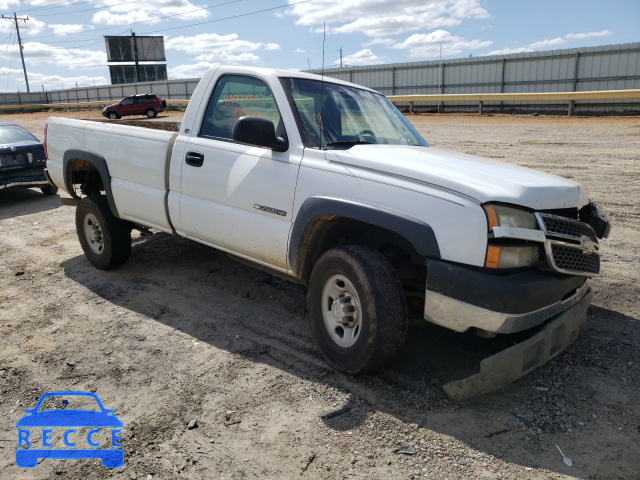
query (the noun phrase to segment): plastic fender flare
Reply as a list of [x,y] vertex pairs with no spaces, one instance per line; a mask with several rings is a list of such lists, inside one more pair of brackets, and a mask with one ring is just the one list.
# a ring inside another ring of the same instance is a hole
[[73,187],[73,181],[72,177],[73,173],[73,165],[72,160],[82,160],[93,165],[98,171],[102,181],[109,206],[112,213],[116,218],[120,218],[115,203],[111,186],[111,178],[106,160],[100,155],[89,151],[77,149],[71,149],[64,152],[63,160],[63,167],[65,187],[68,192],[76,199],[80,198],[76,193]]
[[433,259],[440,259],[440,252],[435,235],[431,227],[422,221],[404,214],[381,207],[345,199],[330,197],[312,197],[305,200],[299,210],[293,225],[290,238],[288,256],[291,269],[297,274],[299,249],[305,229],[310,222],[315,218],[322,215],[333,215],[359,221],[373,225],[392,231],[405,238],[414,248],[420,254]]

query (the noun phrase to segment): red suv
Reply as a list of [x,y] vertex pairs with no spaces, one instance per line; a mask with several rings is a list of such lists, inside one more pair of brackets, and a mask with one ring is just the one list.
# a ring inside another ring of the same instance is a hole
[[163,111],[166,107],[166,101],[161,99],[155,94],[139,94],[126,97],[118,103],[105,107],[102,112],[102,115],[110,119],[118,119],[123,116],[130,115],[145,115],[149,118],[154,118],[159,113]]

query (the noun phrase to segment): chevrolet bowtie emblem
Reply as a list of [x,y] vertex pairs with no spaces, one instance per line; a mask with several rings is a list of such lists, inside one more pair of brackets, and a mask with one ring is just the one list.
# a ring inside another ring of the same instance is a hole
[[581,236],[581,246],[584,250],[583,254],[592,254],[598,250],[598,244],[595,242],[589,237],[585,236]]

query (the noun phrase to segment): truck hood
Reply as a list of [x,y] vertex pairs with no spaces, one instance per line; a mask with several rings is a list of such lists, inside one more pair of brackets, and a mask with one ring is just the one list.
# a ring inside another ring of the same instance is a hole
[[538,210],[580,207],[588,202],[584,189],[577,183],[554,175],[486,158],[428,147],[420,147],[385,145],[357,145],[345,150],[333,150],[325,152],[325,158],[333,162],[365,169],[419,183],[430,185],[470,197],[481,203],[496,201],[519,205]]

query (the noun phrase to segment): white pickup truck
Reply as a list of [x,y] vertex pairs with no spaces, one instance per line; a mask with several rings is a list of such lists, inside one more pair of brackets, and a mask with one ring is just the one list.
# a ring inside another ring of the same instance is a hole
[[557,355],[576,339],[593,294],[587,279],[600,273],[599,240],[608,234],[609,222],[578,184],[559,177],[487,159],[430,148],[399,111],[382,94],[354,84],[293,71],[223,66],[210,70],[195,88],[182,122],[174,132],[124,125],[116,121],[100,122],[51,117],[46,126],[47,173],[51,183],[75,198],[77,235],[88,260],[100,269],[115,268],[131,255],[131,229],[155,229],[210,245],[307,287],[311,331],[320,353],[331,366],[347,374],[370,373],[390,362],[405,340],[410,315],[459,332],[473,329],[483,336],[531,331],[529,339],[482,361],[479,374],[444,385],[449,396],[457,401],[506,385]]

